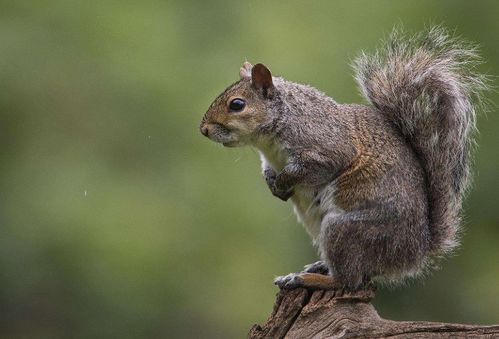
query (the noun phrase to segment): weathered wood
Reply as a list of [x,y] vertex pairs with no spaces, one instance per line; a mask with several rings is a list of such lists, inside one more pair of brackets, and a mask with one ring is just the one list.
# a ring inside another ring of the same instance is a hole
[[255,325],[251,328],[248,338],[252,339],[263,338],[286,338],[290,339],[319,338],[387,338],[499,338],[499,325],[489,326],[455,324],[418,321],[394,321],[382,319],[370,302],[374,296],[374,290],[366,290],[351,294],[341,291],[310,291],[302,288],[291,290],[282,290],[278,293],[272,314],[263,326]]

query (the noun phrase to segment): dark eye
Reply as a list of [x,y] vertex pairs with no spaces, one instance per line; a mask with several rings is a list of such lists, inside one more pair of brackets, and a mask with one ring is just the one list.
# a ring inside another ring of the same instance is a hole
[[237,99],[234,99],[230,102],[229,107],[231,111],[238,112],[243,110],[246,104],[244,100],[239,98],[235,98]]

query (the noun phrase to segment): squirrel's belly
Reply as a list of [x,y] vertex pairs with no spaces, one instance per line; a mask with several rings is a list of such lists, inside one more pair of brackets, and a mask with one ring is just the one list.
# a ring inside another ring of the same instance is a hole
[[299,186],[295,188],[295,193],[291,199],[294,205],[294,211],[298,218],[299,222],[303,223],[307,231],[315,243],[319,237],[323,218],[328,213],[332,211],[336,213],[340,212],[340,210],[334,203],[334,198],[335,186],[333,182],[329,184],[319,188]]

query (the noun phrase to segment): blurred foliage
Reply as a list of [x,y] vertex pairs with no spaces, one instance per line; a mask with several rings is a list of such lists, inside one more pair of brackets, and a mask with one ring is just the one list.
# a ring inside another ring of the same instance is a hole
[[[485,61],[482,71],[496,76],[499,68],[499,1],[289,1],[285,2],[253,1],[5,1],[0,1],[0,285],[0,338],[243,338],[253,323],[264,321],[270,311],[277,289],[270,283],[275,275],[297,270],[317,257],[308,237],[293,215],[291,206],[272,197],[260,176],[258,158],[251,149],[225,149],[200,136],[198,123],[213,98],[236,78],[242,61],[265,62],[275,73],[318,87],[341,102],[360,102],[349,64],[361,49],[369,50],[398,23],[417,31],[432,22],[443,23],[464,37],[480,43]],[[498,116],[493,105],[489,115],[480,115],[475,187],[466,204],[466,229],[461,250],[431,276],[396,289],[382,288],[375,301],[382,316],[397,319],[420,319],[474,323],[498,323],[499,305],[499,211],[497,203],[499,187]],[[490,92],[489,101],[497,103],[498,93]]]

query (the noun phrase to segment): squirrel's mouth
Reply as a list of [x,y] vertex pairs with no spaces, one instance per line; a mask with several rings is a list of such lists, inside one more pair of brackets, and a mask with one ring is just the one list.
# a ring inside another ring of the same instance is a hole
[[206,130],[206,135],[204,132],[203,134],[213,141],[221,144],[226,147],[236,147],[241,145],[239,138],[235,132],[229,128],[228,128],[223,125],[216,123],[210,125]]

